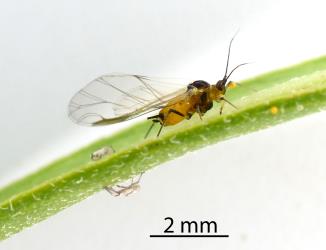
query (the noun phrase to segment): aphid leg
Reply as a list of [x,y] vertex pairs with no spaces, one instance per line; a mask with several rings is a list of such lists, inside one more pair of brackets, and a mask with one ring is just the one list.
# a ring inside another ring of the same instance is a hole
[[135,184],[139,184],[140,181],[144,173],[143,171],[139,176],[137,181],[133,183]]
[[155,119],[160,118],[160,115],[155,115],[153,116],[147,117],[148,120],[152,120]]
[[222,98],[221,103],[220,110],[219,114],[222,115],[223,110],[225,103],[225,102]]
[[155,124],[155,123],[153,120],[152,123],[148,130],[147,131],[144,137],[144,139],[146,139],[150,133]]
[[147,138],[155,124],[155,123],[159,123],[161,122],[160,119],[160,115],[154,115],[156,116],[152,116],[147,118],[148,120],[152,120],[152,123],[145,135],[144,138],[145,139]]
[[223,97],[221,97],[221,100],[224,101],[233,107],[233,108],[238,109],[236,106],[229,101]]
[[169,109],[168,114],[173,113],[178,115],[182,117],[185,117],[185,115],[178,111],[173,109]]
[[229,101],[223,97],[219,99],[221,100],[220,102],[221,104],[220,109],[220,113],[219,111],[220,115],[222,115],[225,104],[226,103],[227,103],[233,107],[233,108],[238,109],[236,106]]
[[157,134],[157,136],[158,138],[160,134],[164,125],[164,124],[165,123],[161,124],[161,126]]
[[103,188],[113,196],[115,196],[115,197],[120,195],[120,192],[109,186],[107,186]]
[[201,121],[202,119],[202,113],[201,113],[199,105],[196,105],[196,111],[199,115]]
[[182,117],[185,117],[185,115],[176,110],[172,109],[169,109],[167,116],[164,120],[164,122],[162,123],[157,135],[158,138],[161,132],[163,127],[164,127],[165,123],[165,122],[170,114],[173,113],[178,115]]

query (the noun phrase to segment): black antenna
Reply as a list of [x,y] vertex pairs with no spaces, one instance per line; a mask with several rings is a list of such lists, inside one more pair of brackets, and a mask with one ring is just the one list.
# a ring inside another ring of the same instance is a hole
[[244,65],[250,64],[248,63],[250,62],[246,63],[243,63],[236,66],[225,79],[228,80],[228,79],[235,70],[240,67]]
[[239,30],[238,30],[232,38],[229,44],[228,53],[226,67],[225,74],[223,79],[227,79],[227,74],[229,62],[230,55],[232,43],[237,34],[238,34]]
[[226,67],[225,74],[223,78],[224,80],[226,78],[228,69],[229,61],[231,47],[234,37],[233,37],[230,42],[229,44],[228,53]]

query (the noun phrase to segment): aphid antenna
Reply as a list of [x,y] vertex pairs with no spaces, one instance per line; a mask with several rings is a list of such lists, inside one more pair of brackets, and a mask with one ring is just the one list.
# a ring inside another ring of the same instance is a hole
[[240,67],[251,63],[249,62],[245,62],[247,63],[242,63],[238,65],[234,68],[233,68],[227,77],[226,76],[224,77],[225,81],[227,81],[234,71]]
[[242,63],[238,65],[235,68],[234,67],[228,75],[228,71],[229,63],[230,59],[231,49],[233,41],[239,32],[239,28],[232,38],[229,44],[228,51],[226,67],[224,76],[222,81],[224,84],[225,86],[227,83],[227,81],[234,71],[240,67],[244,65],[246,65],[250,63],[251,62],[243,63]]
[[239,31],[238,30],[232,38],[229,44],[228,51],[227,61],[226,66],[225,73],[223,79],[224,81],[224,79],[226,80],[228,78],[227,75],[229,63],[231,49],[234,38],[235,38]]

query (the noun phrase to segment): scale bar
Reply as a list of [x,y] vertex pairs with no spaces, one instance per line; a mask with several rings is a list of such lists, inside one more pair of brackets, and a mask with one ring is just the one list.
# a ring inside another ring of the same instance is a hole
[[214,235],[212,234],[206,235],[202,235],[194,234],[196,235],[186,234],[187,235],[179,234],[165,234],[161,235],[150,235],[150,237],[161,237],[161,238],[165,237],[169,238],[167,237],[180,237],[180,238],[184,237],[191,238],[191,237],[196,238],[202,238],[209,237],[226,238],[230,236],[228,235],[216,235],[218,234]]

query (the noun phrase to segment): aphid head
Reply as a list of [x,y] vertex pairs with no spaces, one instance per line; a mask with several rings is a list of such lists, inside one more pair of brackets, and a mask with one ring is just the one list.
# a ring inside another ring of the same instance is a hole
[[215,86],[216,86],[216,88],[224,94],[225,93],[228,86],[228,84],[232,81],[228,81],[230,76],[231,76],[234,71],[241,66],[248,64],[249,63],[244,63],[237,65],[235,68],[234,67],[228,75],[228,68],[230,55],[231,47],[233,41],[235,36],[231,39],[231,40],[229,44],[227,60],[226,68],[224,76],[222,80],[218,80]]
[[218,80],[218,82],[216,84],[216,88],[223,93],[225,93],[227,85],[226,82],[227,79],[222,79],[224,80]]

